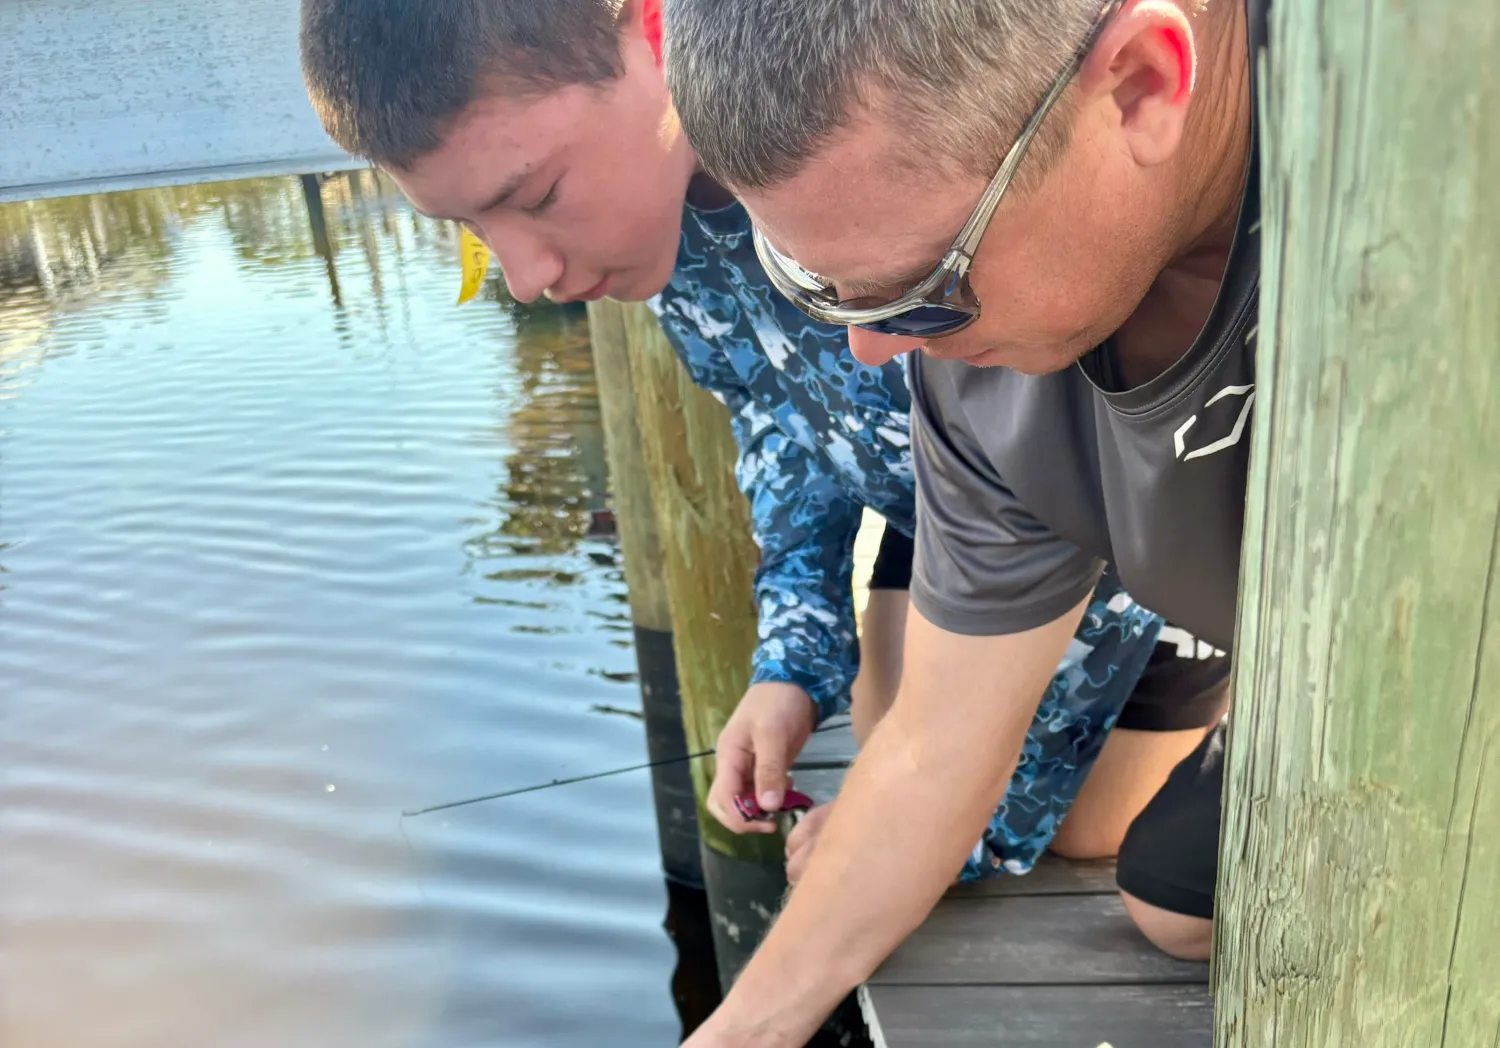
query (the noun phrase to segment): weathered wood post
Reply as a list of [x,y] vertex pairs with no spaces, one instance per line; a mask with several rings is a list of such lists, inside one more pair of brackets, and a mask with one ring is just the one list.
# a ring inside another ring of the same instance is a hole
[[[653,761],[673,760],[690,752],[684,728],[673,641],[671,612],[667,592],[665,555],[661,544],[636,409],[635,391],[622,304],[606,300],[588,304],[588,319],[610,477],[611,498],[626,576],[649,757]],[[719,1002],[721,988],[706,908],[696,804],[690,763],[676,762],[653,768],[652,782],[663,868],[668,881],[669,906],[664,926],[679,954],[671,989],[683,1024],[684,1037],[699,1025]]]
[[1500,436],[1500,8],[1493,3],[1413,4],[1399,0],[1274,0],[1264,101],[1264,278],[1256,424],[1249,489],[1233,720],[1229,750],[1216,961],[1218,1047],[1477,1048],[1500,1044]]
[[[636,396],[637,416],[664,559],[682,711],[689,750],[709,750],[748,685],[750,658],[756,642],[756,612],[752,579],[760,556],[750,533],[748,507],[735,481],[736,448],[725,409],[715,398],[694,386],[645,305],[632,305],[621,308]],[[718,824],[704,806],[713,771],[712,759],[695,761],[691,767],[702,846],[704,880],[708,892],[721,983],[727,987],[759,944],[786,890],[783,844],[778,835],[736,836]]]
[[[667,591],[665,557],[660,539],[637,415],[633,378],[622,304],[604,300],[588,304],[590,334],[611,480],[612,502],[623,556],[650,759],[654,761],[677,759],[690,752],[684,731],[673,644],[673,626]],[[699,888],[704,887],[691,768],[688,763],[675,763],[653,769],[653,788],[664,869],[670,879]]]

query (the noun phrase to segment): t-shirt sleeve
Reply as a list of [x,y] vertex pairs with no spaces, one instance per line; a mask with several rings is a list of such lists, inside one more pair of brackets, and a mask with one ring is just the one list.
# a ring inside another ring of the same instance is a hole
[[1017,633],[1041,626],[1067,613],[1092,592],[1105,565],[1055,534],[1028,512],[990,463],[970,429],[951,369],[970,365],[935,362],[914,354],[911,365],[913,463],[917,490],[916,535],[911,598],[918,611],[933,624],[949,632],[980,636]]

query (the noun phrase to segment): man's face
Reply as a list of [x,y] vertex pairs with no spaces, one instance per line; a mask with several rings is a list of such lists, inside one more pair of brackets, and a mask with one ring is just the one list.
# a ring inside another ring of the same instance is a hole
[[[1024,177],[1002,198],[971,264],[969,281],[982,313],[967,329],[926,343],[850,329],[850,347],[857,359],[876,364],[918,347],[932,356],[1041,375],[1065,368],[1122,327],[1157,282],[1166,267],[1201,236],[1218,205],[1206,191],[1205,174],[1234,167],[1236,159],[1213,149],[1198,157],[1183,147],[1198,80],[1199,41],[1210,38],[1223,54],[1243,54],[1243,8],[1140,1],[1122,6],[1098,35],[1080,69],[1058,71],[1070,80],[1072,105],[1051,112],[1050,121],[1071,120],[1069,146],[1042,178]],[[935,163],[925,152],[920,123],[891,116],[896,99],[855,108],[847,125],[830,137],[794,177],[769,189],[739,193],[765,238],[779,251],[833,285],[840,299],[866,307],[893,300],[930,274],[963,228],[992,175],[957,175],[958,165]],[[1216,84],[1217,102],[1197,112],[1196,127],[1233,129],[1236,101],[1245,98],[1246,71],[1228,65]],[[1153,296],[1154,326],[1172,323],[1168,296]],[[1216,139],[1232,152],[1228,131]],[[1209,28],[1215,11],[1225,16]]]
[[[1014,189],[1004,198],[974,259],[969,281],[983,309],[977,321],[956,334],[924,343],[850,329],[851,351],[865,363],[880,364],[915,347],[936,357],[1039,374],[1064,369],[1118,328],[1137,306],[1164,263],[1160,219],[1137,180],[1137,165],[1080,113],[1073,145],[1040,185],[1024,195]],[[835,136],[797,176],[768,190],[745,192],[741,197],[760,229],[778,250],[835,284],[842,300],[890,301],[923,279],[945,254],[983,192],[986,180],[891,162],[891,157],[910,155],[910,144],[898,141],[890,123],[861,118]]]
[[675,125],[663,79],[648,47],[636,36],[628,36],[623,47],[625,72],[618,80],[595,86],[572,85],[532,99],[488,97],[474,101],[457,119],[439,148],[406,168],[388,172],[422,212],[463,222],[487,243],[501,267],[512,295],[523,302],[545,294],[556,301],[590,300],[607,295],[620,300],[643,300],[666,285],[675,261],[683,202],[695,161],[690,147]]

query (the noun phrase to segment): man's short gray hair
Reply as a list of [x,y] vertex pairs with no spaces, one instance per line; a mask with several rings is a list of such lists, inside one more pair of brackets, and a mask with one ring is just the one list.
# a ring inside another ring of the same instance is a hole
[[[1036,104],[1081,45],[1105,0],[666,0],[667,78],[681,122],[707,170],[736,190],[764,188],[793,177],[829,136],[850,122],[857,105],[871,106],[878,115],[909,129],[910,147],[905,162],[933,163],[989,179]],[[1066,145],[1072,110],[1066,95],[1033,143],[1023,174],[1044,172]]]

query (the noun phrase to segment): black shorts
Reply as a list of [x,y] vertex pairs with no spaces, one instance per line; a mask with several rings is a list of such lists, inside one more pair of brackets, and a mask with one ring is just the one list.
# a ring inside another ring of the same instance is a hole
[[[1230,659],[1214,652],[1178,628],[1169,629],[1166,638],[1159,641],[1130,698],[1121,711],[1116,727],[1128,730],[1162,732],[1209,727],[1222,713],[1229,682]],[[869,590],[909,590],[914,552],[913,540],[888,524],[883,533],[869,584]]]
[[869,583],[869,590],[909,590],[914,556],[914,544],[913,539],[886,523],[880,542]]
[[1208,919],[1213,917],[1220,829],[1226,723],[1221,721],[1186,760],[1175,768],[1162,788],[1130,825],[1117,859],[1117,883],[1122,890],[1139,899],[1167,911]]
[[1212,650],[1170,623],[1164,629],[1135,688],[1117,720],[1116,727],[1127,730],[1165,732],[1207,728],[1223,715],[1230,683],[1231,661],[1229,657]]

